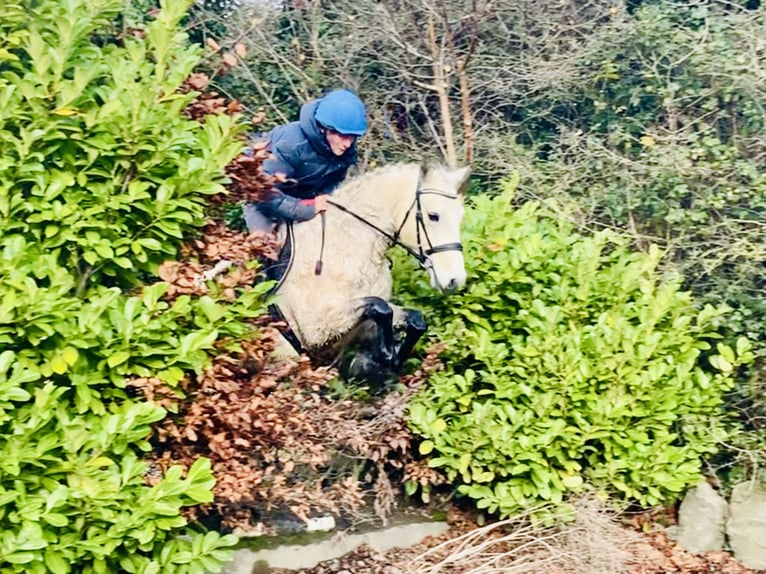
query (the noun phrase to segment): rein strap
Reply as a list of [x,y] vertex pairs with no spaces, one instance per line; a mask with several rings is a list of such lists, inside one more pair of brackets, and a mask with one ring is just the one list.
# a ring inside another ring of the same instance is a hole
[[[449,251],[462,251],[462,243],[456,242],[433,246],[428,235],[422,215],[421,195],[430,193],[453,199],[457,197],[437,189],[423,189],[418,181],[415,197],[400,225],[394,234],[388,232],[344,206],[331,200],[327,203],[352,216],[388,239],[392,245],[399,245],[418,261],[422,268],[431,254]],[[400,239],[400,234],[412,211],[417,206],[416,217],[416,228],[418,247],[417,251],[404,243]],[[421,228],[427,241],[428,249],[424,250],[421,238]],[[321,254],[320,259],[317,263],[319,271],[317,275],[321,272]],[[322,221],[323,227],[323,242],[324,240],[324,217]]]
[[323,266],[323,254],[325,246],[326,226],[326,222],[325,211],[322,211],[320,215],[321,219],[321,243],[319,257],[315,264],[315,275],[317,276],[321,275],[322,270]]
[[402,228],[400,227],[396,234],[391,234],[382,229],[378,226],[340,204],[330,200],[327,202],[342,211],[352,216],[361,222],[370,227],[390,240],[392,244],[399,245],[411,255],[417,259],[422,266],[426,258],[421,254],[400,241],[398,237],[399,232]]

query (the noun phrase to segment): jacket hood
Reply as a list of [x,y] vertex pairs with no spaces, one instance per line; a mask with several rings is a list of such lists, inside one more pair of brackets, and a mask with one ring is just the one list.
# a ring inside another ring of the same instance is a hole
[[[299,121],[301,129],[305,134],[312,147],[321,155],[330,158],[338,158],[331,149],[315,118],[315,113],[319,103],[319,100],[313,100],[302,105],[300,112]],[[342,158],[356,157],[356,141],[343,155]]]

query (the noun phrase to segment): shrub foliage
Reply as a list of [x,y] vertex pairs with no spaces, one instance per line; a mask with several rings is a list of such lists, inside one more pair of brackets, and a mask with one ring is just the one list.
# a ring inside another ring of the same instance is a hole
[[188,48],[178,24],[190,2],[168,2],[146,28],[115,39],[112,27],[123,1],[46,0],[4,4],[0,21],[0,379],[0,561],[3,572],[47,573],[190,572],[219,571],[233,539],[187,526],[181,507],[212,500],[213,479],[208,460],[198,460],[189,468],[171,467],[149,487],[140,452],[149,450],[150,425],[165,417],[164,408],[134,398],[124,387],[132,377],[158,376],[171,385],[209,363],[208,355],[222,337],[245,336],[248,326],[231,319],[261,312],[250,295],[225,306],[213,297],[164,299],[167,283],[138,288],[163,259],[174,256],[184,234],[202,222],[205,196],[222,190],[223,168],[239,150],[237,119],[221,116],[199,123],[181,113],[194,95],[177,92],[199,57],[198,49]]
[[654,247],[647,253],[631,252],[624,241],[609,233],[581,236],[534,201],[514,210],[509,189],[494,198],[477,197],[466,218],[467,262],[473,279],[464,292],[443,302],[437,332],[446,345],[446,372],[433,374],[430,386],[411,406],[411,424],[424,438],[420,453],[430,456],[430,463],[461,484],[460,491],[477,500],[479,506],[506,515],[541,501],[561,501],[565,493],[590,486],[649,506],[679,492],[699,478],[702,457],[713,452],[726,429],[719,409],[724,391],[732,387],[732,370],[750,354],[747,340],[740,340],[736,353],[719,341],[712,322],[725,311],[708,306],[699,311],[676,279],[660,277],[656,270],[661,255]]
[[202,224],[205,195],[221,191],[221,162],[233,156],[240,144],[229,136],[234,128],[231,116],[218,115],[201,126],[180,113],[195,95],[177,92],[200,57],[200,49],[184,47],[186,37],[175,28],[187,2],[171,3],[138,38],[128,35],[115,44],[106,36],[122,2],[102,2],[96,7],[74,1],[45,3],[30,16],[25,6],[4,8],[2,31],[7,48],[0,52],[2,108],[2,204],[2,233],[21,237],[56,255],[58,263],[75,271],[81,293],[88,281],[130,285],[140,272],[153,272],[164,259],[174,256],[186,226]]

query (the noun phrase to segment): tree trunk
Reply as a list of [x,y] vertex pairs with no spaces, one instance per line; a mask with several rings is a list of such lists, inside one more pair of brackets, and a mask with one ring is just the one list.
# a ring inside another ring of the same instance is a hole
[[450,109],[448,89],[449,87],[445,74],[444,51],[437,43],[435,25],[433,17],[429,15],[428,22],[429,46],[431,52],[433,76],[434,79],[433,86],[437,93],[439,101],[439,107],[445,143],[447,157],[445,159],[447,164],[452,167],[456,167],[457,163],[457,155],[454,137],[454,131]]

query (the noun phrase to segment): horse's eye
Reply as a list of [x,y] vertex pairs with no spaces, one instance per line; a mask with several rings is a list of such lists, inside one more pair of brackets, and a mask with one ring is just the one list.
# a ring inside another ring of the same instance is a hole
[[429,221],[434,222],[434,223],[439,221],[440,217],[438,213],[434,212],[430,212],[429,211],[428,216]]

